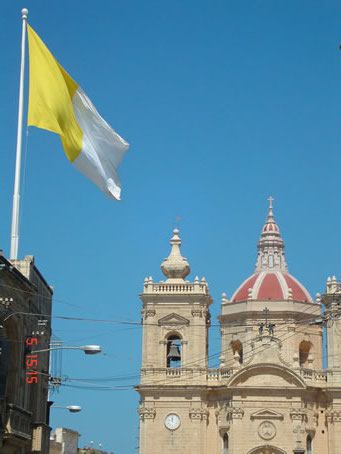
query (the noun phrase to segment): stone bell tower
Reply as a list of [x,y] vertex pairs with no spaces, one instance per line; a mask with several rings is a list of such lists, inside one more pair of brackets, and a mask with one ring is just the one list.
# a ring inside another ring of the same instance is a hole
[[200,452],[200,444],[205,436],[207,421],[207,411],[204,400],[208,354],[208,330],[210,323],[209,307],[212,302],[206,280],[196,277],[192,283],[185,279],[191,271],[187,258],[182,257],[180,250],[181,242],[178,229],[174,229],[170,242],[171,248],[169,256],[162,262],[161,269],[167,280],[154,283],[151,277],[145,279],[143,291],[141,295],[143,332],[141,382],[137,389],[141,396],[139,409],[140,421],[140,454],[158,454],[163,451],[168,452]]
[[338,381],[341,382],[341,307],[341,282],[337,282],[336,276],[328,277],[326,287],[326,293],[322,297],[322,301],[326,307],[325,315],[327,319],[327,346],[328,352],[327,356],[328,360],[328,368],[333,370],[333,376],[338,376]]

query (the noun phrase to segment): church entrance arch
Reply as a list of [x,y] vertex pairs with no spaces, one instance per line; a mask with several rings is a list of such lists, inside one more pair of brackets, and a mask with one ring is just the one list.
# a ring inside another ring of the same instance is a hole
[[260,446],[249,451],[248,454],[288,454],[283,450],[274,446],[268,445],[262,445],[264,446]]

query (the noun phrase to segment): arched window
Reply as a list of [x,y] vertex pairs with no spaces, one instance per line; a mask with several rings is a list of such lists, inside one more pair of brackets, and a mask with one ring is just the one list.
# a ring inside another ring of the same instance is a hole
[[308,434],[306,441],[306,453],[308,454],[312,454],[312,437],[309,435]]
[[182,347],[181,338],[177,335],[172,335],[167,338],[167,352],[166,359],[167,367],[170,368],[177,368],[181,367],[182,351]]
[[235,340],[231,342],[231,346],[233,353],[234,358],[236,354],[237,353],[239,357],[238,359],[240,364],[244,363],[243,362],[243,348],[242,344],[239,340]]
[[229,452],[229,438],[227,433],[225,433],[223,437],[223,454],[228,454]]
[[299,361],[300,367],[306,367],[308,363],[308,358],[312,345],[309,341],[302,341],[299,346]]

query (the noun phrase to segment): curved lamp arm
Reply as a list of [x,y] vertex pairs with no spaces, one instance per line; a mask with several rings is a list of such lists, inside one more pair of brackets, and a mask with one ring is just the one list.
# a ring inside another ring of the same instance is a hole
[[51,351],[64,349],[67,350],[80,350],[84,351],[85,354],[93,355],[94,354],[100,353],[102,350],[100,346],[98,345],[86,345],[84,346],[67,346],[51,347],[46,349],[36,350],[32,351],[32,353],[36,353],[47,352]]

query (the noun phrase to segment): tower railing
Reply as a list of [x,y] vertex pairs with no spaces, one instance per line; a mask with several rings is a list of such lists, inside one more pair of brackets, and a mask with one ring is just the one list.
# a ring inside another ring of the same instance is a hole
[[[163,380],[168,381],[172,383],[173,378],[175,382],[193,381],[197,383],[218,386],[225,383],[236,373],[243,368],[207,368],[203,367],[189,368],[157,368],[141,368],[141,381],[144,383],[153,384],[164,383]],[[330,371],[326,370],[318,370],[306,368],[293,369],[294,371],[306,381],[309,386],[325,387],[330,378]]]
[[161,294],[159,293],[185,294],[192,293],[208,295],[209,294],[208,287],[206,283],[191,283],[186,282],[182,283],[146,283],[144,286],[144,293],[156,293]]

